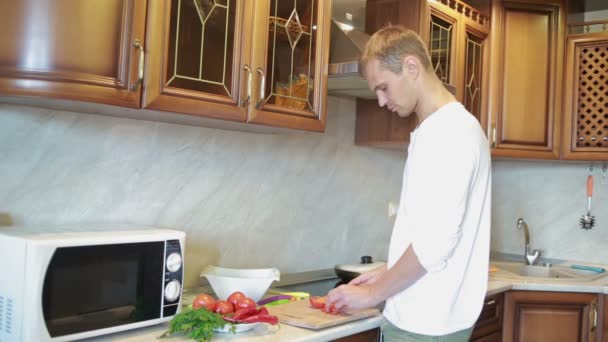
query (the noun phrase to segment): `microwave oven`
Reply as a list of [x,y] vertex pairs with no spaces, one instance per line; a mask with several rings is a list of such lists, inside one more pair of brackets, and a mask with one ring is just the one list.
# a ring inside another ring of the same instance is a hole
[[119,230],[105,228],[92,231],[79,231],[71,228],[52,233],[38,233],[20,229],[0,230],[0,338],[1,342],[58,341],[69,341],[147,326],[167,321],[180,311],[184,266],[184,232],[162,229],[127,229],[123,227]]

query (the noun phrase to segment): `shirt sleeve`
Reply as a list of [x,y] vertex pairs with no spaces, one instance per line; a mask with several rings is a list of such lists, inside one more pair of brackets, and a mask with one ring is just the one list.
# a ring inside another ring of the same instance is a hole
[[[416,143],[416,153],[412,171],[412,178],[409,182],[411,199],[410,213],[413,217],[412,224],[412,247],[421,265],[430,273],[439,271],[445,268],[447,263],[461,239],[462,233],[462,225],[467,205],[470,185],[474,176],[477,162],[476,149],[473,145],[473,139],[458,131],[453,126],[439,131],[443,134],[428,134],[419,136]],[[453,132],[444,132],[450,128]]]

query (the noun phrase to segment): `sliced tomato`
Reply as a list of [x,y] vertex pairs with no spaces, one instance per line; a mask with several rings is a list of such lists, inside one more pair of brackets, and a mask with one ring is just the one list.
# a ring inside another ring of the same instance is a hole
[[320,309],[324,308],[325,307],[326,299],[327,299],[326,296],[310,296],[309,299],[310,304],[313,308]]
[[325,306],[324,304],[323,308],[321,308],[321,311],[331,314],[338,314],[338,310],[336,309],[334,304],[332,303],[328,309],[326,304]]

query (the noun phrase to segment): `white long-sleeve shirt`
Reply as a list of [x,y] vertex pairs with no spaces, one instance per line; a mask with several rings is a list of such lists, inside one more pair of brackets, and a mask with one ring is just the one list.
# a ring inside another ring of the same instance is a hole
[[411,243],[414,252],[427,273],[408,288],[386,300],[384,313],[385,318],[399,328],[415,333],[427,335],[443,335],[471,327],[479,316],[487,288],[490,240],[491,208],[491,160],[488,142],[477,120],[457,101],[443,106],[424,120],[411,135],[403,178],[400,204],[390,242],[387,268],[392,267]]

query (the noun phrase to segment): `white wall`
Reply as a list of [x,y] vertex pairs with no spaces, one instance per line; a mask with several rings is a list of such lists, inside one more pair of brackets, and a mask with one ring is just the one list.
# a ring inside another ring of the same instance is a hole
[[9,213],[17,225],[68,224],[86,222],[134,223],[179,229],[187,232],[186,261],[186,285],[194,285],[202,268],[208,264],[236,267],[257,267],[276,266],[283,272],[294,272],[331,268],[337,263],[356,262],[361,255],[368,254],[384,261],[392,222],[387,216],[387,201],[399,198],[401,176],[405,156],[401,152],[359,147],[353,145],[355,101],[330,97],[326,134],[258,134],[66,112],[5,104],[0,104],[0,212]]
[[[208,264],[238,267],[277,266],[283,272],[298,272],[332,267],[337,263],[354,262],[365,253],[384,260],[392,222],[387,216],[387,201],[398,199],[405,156],[401,152],[353,146],[355,101],[329,97],[328,121],[326,134],[257,134],[143,121],[4,104],[0,104],[0,213],[9,213],[18,225],[68,224],[86,222],[134,223],[179,229],[187,232],[186,285],[195,285],[202,268]],[[588,232],[578,228],[578,222],[586,207],[585,186],[588,163],[577,163],[493,160],[493,212],[492,249],[500,252],[521,254],[524,247],[523,232],[516,230],[516,218],[523,217],[529,222],[533,248],[541,248],[548,257],[608,263],[608,184],[601,184],[601,169],[595,167],[596,189],[592,207],[598,225]]]
[[503,160],[493,160],[493,211],[492,250],[523,255],[524,247],[524,233],[516,228],[516,220],[521,217],[528,222],[531,239],[531,247],[544,250],[544,255],[548,257],[595,262],[608,264],[608,174],[603,174],[598,163],[594,168],[595,191],[592,201],[592,213],[596,218],[596,226],[590,230],[584,230],[579,227],[579,220],[586,211],[587,204],[586,189],[586,181],[589,171],[589,163],[540,162]]

